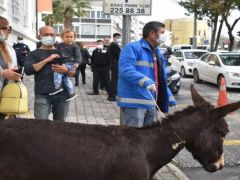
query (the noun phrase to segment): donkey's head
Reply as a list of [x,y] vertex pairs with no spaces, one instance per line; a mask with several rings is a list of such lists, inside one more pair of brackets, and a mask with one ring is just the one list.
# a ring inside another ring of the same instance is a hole
[[215,108],[208,102],[203,99],[196,91],[191,84],[191,92],[193,101],[195,106],[199,108],[199,112],[193,117],[196,124],[201,124],[197,131],[195,133],[193,138],[192,136],[192,141],[186,144],[186,148],[192,153],[193,157],[199,161],[207,171],[212,172],[219,170],[224,166],[223,149],[223,144],[224,138],[229,131],[228,126],[224,118],[227,114],[240,108],[240,102],[232,103],[221,107]]

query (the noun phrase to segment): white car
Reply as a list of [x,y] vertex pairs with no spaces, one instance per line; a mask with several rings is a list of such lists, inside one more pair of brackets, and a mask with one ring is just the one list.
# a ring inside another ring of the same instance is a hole
[[193,67],[193,72],[194,82],[198,83],[202,80],[216,84],[220,87],[221,79],[222,78],[224,78],[226,83],[226,87],[229,88],[240,88],[240,53],[238,52],[209,52],[194,62]]
[[193,75],[192,66],[195,60],[201,57],[202,55],[207,53],[208,52],[207,50],[191,49],[186,49],[184,50],[179,50],[174,53],[175,54],[171,56],[169,60],[172,64],[172,68],[181,74],[182,78],[183,77],[187,75]]

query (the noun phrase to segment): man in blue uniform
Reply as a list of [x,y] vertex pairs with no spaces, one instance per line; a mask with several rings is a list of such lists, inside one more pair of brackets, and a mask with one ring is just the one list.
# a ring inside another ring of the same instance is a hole
[[136,127],[140,127],[145,126],[150,124],[154,121],[155,115],[155,104],[152,97],[156,99],[159,106],[162,112],[167,112],[169,105],[169,99],[167,91],[167,79],[166,72],[165,68],[166,60],[160,51],[158,44],[159,44],[160,36],[164,33],[165,29],[165,25],[159,22],[155,21],[151,21],[144,26],[143,31],[143,37],[141,40],[131,43],[127,44],[122,50],[120,54],[119,63],[118,93],[118,104],[120,107],[120,124]]

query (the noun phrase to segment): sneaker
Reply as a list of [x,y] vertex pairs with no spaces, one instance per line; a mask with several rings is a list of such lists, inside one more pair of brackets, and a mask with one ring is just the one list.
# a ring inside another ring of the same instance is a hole
[[70,101],[74,99],[78,96],[78,95],[74,93],[72,94],[68,97],[69,98],[65,100],[67,101]]
[[54,95],[57,94],[62,91],[63,91],[63,88],[60,87],[56,89],[52,92],[48,94],[50,95]]

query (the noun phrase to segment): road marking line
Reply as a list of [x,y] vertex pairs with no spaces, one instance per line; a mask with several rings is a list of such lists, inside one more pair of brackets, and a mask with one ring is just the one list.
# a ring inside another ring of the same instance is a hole
[[225,140],[224,143],[224,145],[240,145],[240,140]]

